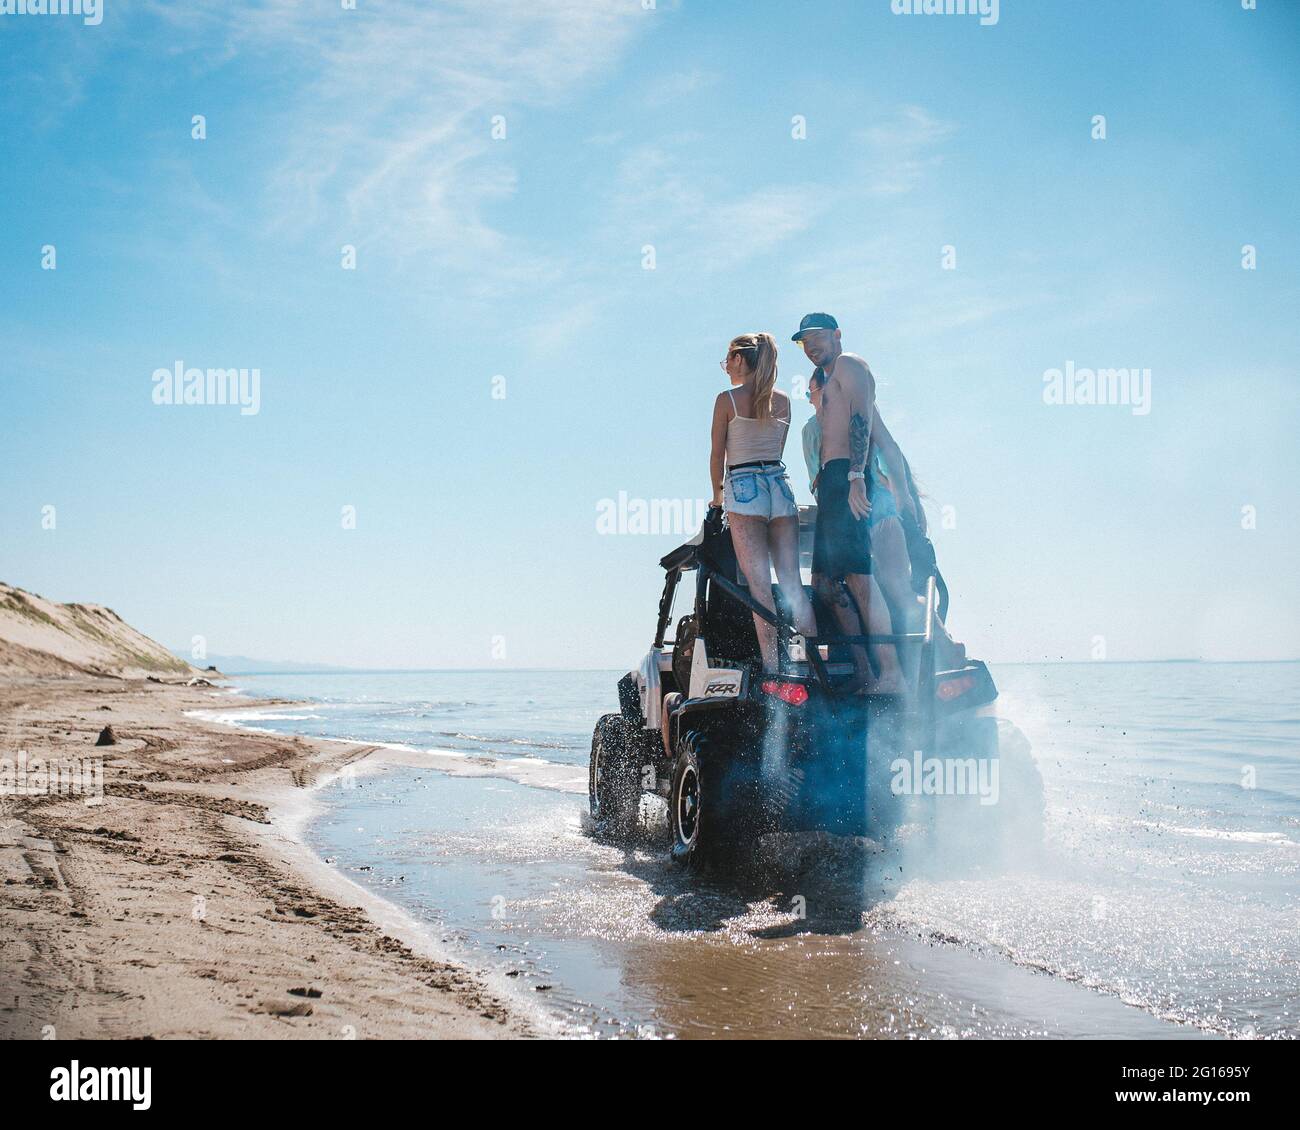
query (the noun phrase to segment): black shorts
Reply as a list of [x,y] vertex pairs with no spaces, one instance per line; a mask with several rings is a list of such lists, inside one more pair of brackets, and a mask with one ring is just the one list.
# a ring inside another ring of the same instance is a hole
[[849,481],[847,477],[850,466],[849,459],[836,459],[822,466],[818,480],[817,501],[818,506],[811,571],[831,579],[841,579],[848,575],[868,575],[872,572],[869,522],[854,517],[849,507]]

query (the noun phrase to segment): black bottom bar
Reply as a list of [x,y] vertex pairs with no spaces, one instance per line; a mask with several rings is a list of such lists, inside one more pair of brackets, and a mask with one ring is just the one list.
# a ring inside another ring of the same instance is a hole
[[[327,1108],[331,1125],[349,1115],[368,1115],[418,1098],[434,1103],[456,1092],[461,1122],[473,1117],[472,1095],[484,1096],[484,1122],[497,1124],[511,1094],[538,1115],[547,1108],[577,1114],[563,1076],[552,1076],[537,1056],[562,1058],[565,1071],[579,1072],[605,1053],[583,1041],[541,1048],[537,1042],[500,1046],[342,1041],[247,1043],[29,1042],[6,1044],[5,1110],[10,1126],[32,1125],[22,1115],[44,1116],[63,1110],[85,1118],[116,1109],[134,1114],[187,1115],[202,1109],[205,1118],[279,1110],[290,1116]],[[1173,1039],[1159,1042],[873,1042],[872,1047],[823,1047],[818,1057],[845,1055],[844,1069],[870,1061],[872,1081],[854,1093],[864,1112],[915,1113],[931,1123],[938,1114],[983,1121],[993,1109],[1003,1119],[1009,1114],[1109,1114],[1125,1106],[1146,1114],[1201,1110],[1220,1120],[1260,1117],[1294,1096],[1295,1042]],[[136,1099],[120,1099],[60,1098],[75,1063],[80,1092],[89,1096],[90,1069],[136,1068]],[[687,1065],[687,1049],[616,1053],[632,1079],[675,1058]],[[754,1043],[745,1056],[787,1064],[788,1050],[769,1043]],[[735,1102],[735,1087],[720,1088]],[[1171,1034],[1196,1035],[1173,1027]]]

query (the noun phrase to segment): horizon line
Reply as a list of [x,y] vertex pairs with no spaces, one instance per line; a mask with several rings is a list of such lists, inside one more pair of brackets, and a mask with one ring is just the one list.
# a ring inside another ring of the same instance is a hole
[[[546,667],[542,666],[520,667],[351,667],[317,664],[301,670],[286,669],[250,670],[231,673],[237,675],[385,674],[472,673],[591,672],[622,671],[621,667],[599,666],[577,667]],[[1279,664],[1300,663],[1300,657],[1278,659],[1217,659],[1183,658],[1106,660],[1030,660],[1008,661],[985,660],[991,666],[1076,666],[1194,664],[1214,665]],[[266,660],[267,663],[286,662]],[[218,669],[218,674],[229,674]]]

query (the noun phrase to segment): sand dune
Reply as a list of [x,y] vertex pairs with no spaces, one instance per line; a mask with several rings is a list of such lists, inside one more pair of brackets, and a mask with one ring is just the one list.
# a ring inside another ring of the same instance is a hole
[[199,671],[171,653],[164,647],[127,624],[112,610],[99,605],[74,603],[60,604],[0,582],[0,673],[12,676],[75,676],[84,674],[126,676],[195,676]]

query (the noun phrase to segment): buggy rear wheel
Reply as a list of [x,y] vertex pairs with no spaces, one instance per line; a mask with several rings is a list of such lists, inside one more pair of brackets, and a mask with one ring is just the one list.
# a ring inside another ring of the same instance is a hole
[[668,801],[672,842],[671,855],[674,862],[686,868],[699,868],[716,857],[726,819],[718,807],[718,775],[721,768],[707,738],[699,731],[684,732],[678,741]]
[[619,714],[607,714],[598,719],[593,735],[589,767],[589,808],[594,822],[602,832],[619,836],[629,836],[637,825],[640,802],[640,769],[633,736],[626,720]]

